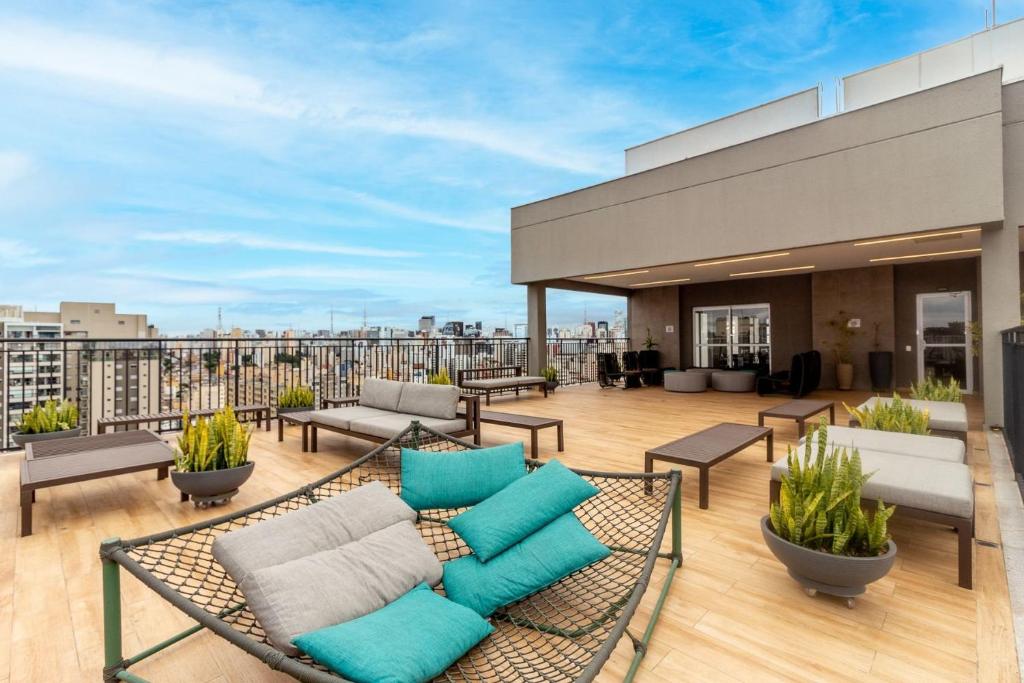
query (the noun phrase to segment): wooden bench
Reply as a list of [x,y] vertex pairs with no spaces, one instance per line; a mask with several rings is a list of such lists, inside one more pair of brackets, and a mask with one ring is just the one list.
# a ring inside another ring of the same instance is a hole
[[[479,416],[481,423],[485,423],[516,428],[528,429],[531,433],[531,459],[537,459],[539,450],[538,443],[538,431],[544,428],[555,427],[557,431],[557,450],[561,453],[564,449],[563,420],[559,419],[482,410]],[[465,413],[460,411],[460,415]]]
[[457,370],[457,385],[464,391],[485,396],[485,404],[490,406],[490,398],[492,393],[500,393],[514,392],[518,396],[521,389],[528,389],[532,387],[538,387],[543,391],[544,397],[547,397],[547,381],[542,377],[523,375],[523,370],[521,366],[502,366],[490,368]]
[[25,459],[21,464],[20,479],[21,535],[27,536],[32,534],[32,506],[35,501],[35,492],[40,489],[156,468],[158,480],[166,478],[170,466],[174,464],[174,450],[151,432],[144,429],[102,435],[64,438],[26,444]]
[[[145,415],[131,415],[104,417],[97,420],[97,434],[105,434],[108,427],[129,426],[135,426],[154,422],[173,421],[180,421],[184,416],[184,411],[177,410]],[[257,425],[265,424],[265,430],[270,432],[271,426],[270,406],[255,403],[254,405],[231,406],[236,415],[255,414]],[[197,409],[188,411],[190,417],[209,417],[215,414],[216,409]]]

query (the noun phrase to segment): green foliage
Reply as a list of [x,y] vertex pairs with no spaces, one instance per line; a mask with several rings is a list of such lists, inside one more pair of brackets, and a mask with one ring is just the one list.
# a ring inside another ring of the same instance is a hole
[[853,408],[843,403],[847,410],[860,424],[864,428],[892,432],[898,432],[922,435],[929,434],[928,423],[929,419],[927,410],[920,410],[915,408],[902,400],[899,395],[894,393],[892,401],[886,402],[877,401],[874,405],[863,409]]
[[293,387],[289,387],[278,394],[278,406],[282,408],[313,407],[315,400],[314,392],[310,387],[299,385]]
[[448,372],[447,368],[442,368],[436,373],[432,373],[428,375],[428,384],[451,385],[452,381]]
[[297,353],[279,352],[275,354],[274,363],[287,364],[294,368],[299,368],[301,364],[301,355]]
[[652,350],[658,346],[658,345],[654,340],[649,326],[646,330],[646,336],[645,340],[643,344],[645,349],[649,351]]
[[558,373],[557,369],[553,366],[548,366],[540,370],[540,374],[547,382],[553,382],[557,381],[558,377]]
[[849,364],[853,362],[852,352],[850,347],[852,339],[857,333],[856,328],[849,327],[849,320],[850,316],[845,311],[839,310],[835,318],[827,321],[827,325],[835,332],[835,337],[832,341],[827,343],[832,347],[834,357],[837,364]]
[[922,382],[912,385],[911,392],[911,398],[915,399],[924,400],[958,402],[962,401],[961,387],[955,378],[950,378],[948,385],[943,383],[934,377],[928,377]]
[[193,425],[186,411],[183,417],[183,431],[178,440],[178,447],[175,454],[176,467],[179,472],[194,472],[220,470],[242,466],[247,462],[247,456],[252,430],[239,423],[230,405],[224,407],[216,412],[210,420],[198,418]]
[[66,400],[60,403],[49,399],[44,405],[36,404],[31,411],[23,414],[18,426],[18,431],[24,434],[39,434],[70,430],[78,426],[79,412],[76,404]]
[[[780,537],[797,545],[829,554],[862,557],[877,556],[887,551],[890,538],[886,523],[895,511],[895,506],[886,507],[880,499],[876,512],[870,516],[861,509],[861,489],[872,474],[863,475],[859,453],[855,448],[850,456],[844,448],[828,447],[826,420],[822,419],[817,439],[806,439],[802,465],[797,452],[790,448],[788,456],[789,474],[782,476],[779,502],[770,504],[771,527]],[[811,452],[816,442],[816,453]]]

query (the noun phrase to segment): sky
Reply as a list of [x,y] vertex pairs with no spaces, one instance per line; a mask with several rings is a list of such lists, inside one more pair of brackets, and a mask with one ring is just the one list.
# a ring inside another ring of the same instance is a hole
[[[60,300],[114,301],[122,312],[144,313],[166,333],[190,333],[215,326],[221,308],[224,325],[275,330],[329,328],[332,310],[337,330],[361,326],[364,309],[371,324],[414,328],[420,314],[501,326],[525,322],[525,288],[509,284],[509,208],[622,175],[625,148],[822,82],[829,108],[835,78],[984,29],[986,0],[632,2],[388,2],[10,1],[0,4],[0,302],[52,311]],[[588,319],[608,319],[625,305],[617,298],[550,291],[548,324],[569,325]],[[1024,15],[1024,0],[1000,1],[1000,22]]]

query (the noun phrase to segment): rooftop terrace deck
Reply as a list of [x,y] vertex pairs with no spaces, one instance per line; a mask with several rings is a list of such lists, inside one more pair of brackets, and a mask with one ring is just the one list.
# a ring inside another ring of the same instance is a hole
[[[652,683],[687,680],[853,680],[870,676],[886,680],[1020,680],[1001,548],[977,544],[974,591],[957,587],[954,534],[937,526],[897,520],[891,525],[900,550],[894,572],[870,587],[853,610],[828,597],[807,598],[765,547],[757,523],[767,506],[769,467],[760,442],[716,467],[711,474],[711,509],[698,510],[696,471],[683,469],[683,540],[685,556],[637,681]],[[20,451],[0,456],[0,621],[0,683],[35,680],[101,680],[102,638],[99,544],[107,536],[135,537],[219,515],[226,510],[199,510],[181,502],[170,480],[157,481],[152,471],[40,491],[32,537],[19,538],[17,485]],[[549,398],[495,399],[492,409],[563,418],[566,451],[558,456],[566,464],[594,469],[640,471],[646,449],[726,420],[756,424],[757,412],[786,399],[742,394],[668,394],[659,389],[605,390],[588,385],[560,389]],[[301,453],[298,428],[292,427],[279,445],[275,432],[255,432],[251,454],[256,473],[226,509],[240,509],[289,490],[339,468],[368,451],[372,444],[329,433],[320,434],[319,453]],[[151,681],[260,681],[289,680],[209,633],[201,633],[131,668]],[[133,653],[191,625],[188,619],[128,575],[123,575],[125,650]],[[976,483],[977,539],[1000,543],[984,433],[980,432],[980,405],[969,401],[972,426],[968,448]],[[619,680],[629,663],[630,646],[623,640],[600,680]],[[797,439],[796,424],[774,420],[777,458]],[[485,445],[523,439],[523,431],[484,424]],[[541,432],[541,459],[555,456],[555,432]],[[865,395],[849,392],[818,392],[815,397],[859,402]],[[658,590],[649,590],[637,618],[646,621]],[[660,586],[666,567],[655,572],[654,586]],[[844,424],[847,416],[840,403],[836,423]]]

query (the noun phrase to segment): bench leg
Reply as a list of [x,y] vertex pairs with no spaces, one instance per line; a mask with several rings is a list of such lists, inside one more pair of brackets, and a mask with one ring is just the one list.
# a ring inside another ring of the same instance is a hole
[[162,480],[168,477],[168,466],[158,468],[157,475],[157,480]]
[[271,429],[271,415],[269,407],[264,414],[265,431],[270,433]]
[[310,446],[311,452],[317,452],[317,429],[315,425],[310,425]]
[[563,425],[560,421],[556,426],[557,434],[557,449],[560,453],[564,451],[564,442]]
[[699,505],[700,509],[708,509],[709,499],[709,468],[705,467],[699,467]]
[[308,452],[309,446],[309,423],[302,424],[302,452]]
[[[653,459],[649,454],[645,454],[644,467],[644,473],[653,473]],[[651,495],[653,491],[653,486],[651,480],[646,480],[644,484],[644,495]]]
[[801,419],[796,420],[798,428],[798,438],[802,439],[805,435],[805,421]]
[[283,439],[283,427],[284,421],[278,416],[278,430],[277,441],[282,443]]
[[490,406],[491,395],[490,391],[486,391],[488,392],[485,392],[485,405]]
[[835,425],[835,408],[834,404],[833,404],[829,406],[830,425]]
[[766,438],[767,462],[771,463],[774,462],[774,451],[773,436],[773,432],[770,432]]
[[32,535],[32,505],[35,494],[34,490],[28,490],[22,489],[21,494],[21,537]]
[[960,587],[972,590],[973,584],[973,519],[967,520],[966,519],[957,523],[956,527],[958,544],[958,582]]
[[539,445],[538,442],[538,431],[535,427],[529,431],[531,431],[531,458],[535,460],[538,458]]
[[180,502],[188,502],[189,498],[189,494],[182,492],[180,492]]

